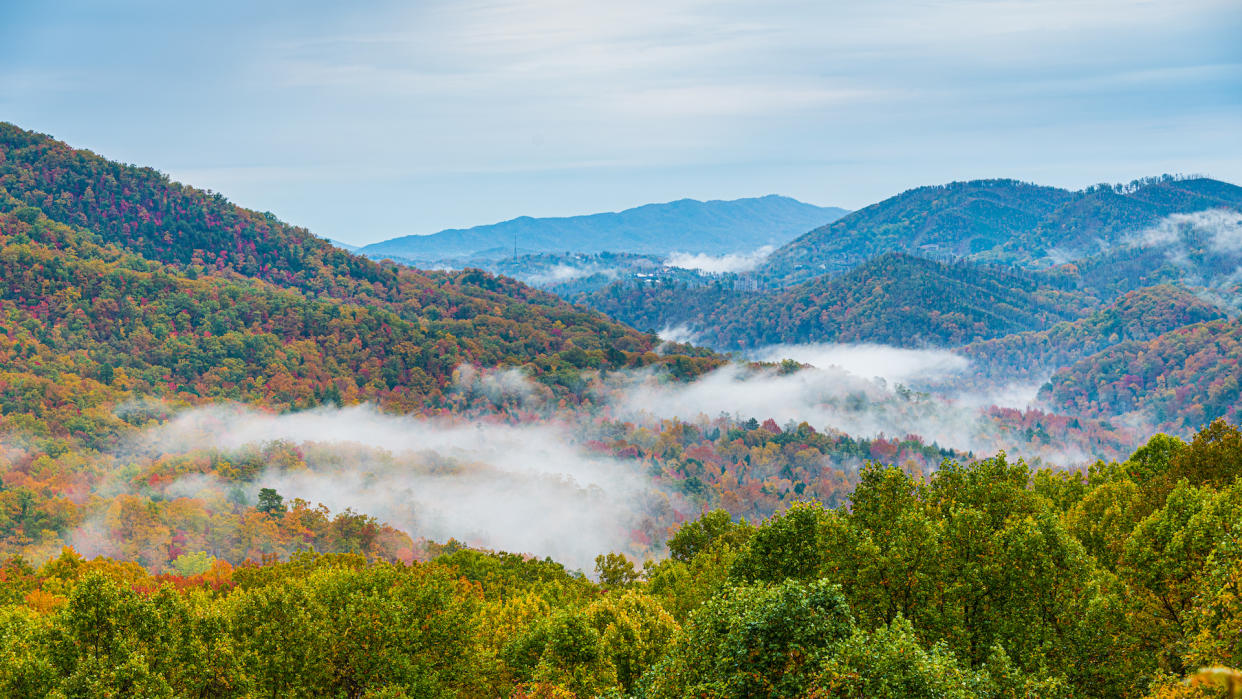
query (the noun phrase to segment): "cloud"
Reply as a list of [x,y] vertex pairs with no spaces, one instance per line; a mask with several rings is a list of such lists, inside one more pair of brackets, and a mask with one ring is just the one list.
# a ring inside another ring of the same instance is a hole
[[710,274],[738,273],[753,270],[769,255],[775,250],[774,246],[764,246],[750,253],[734,253],[718,256],[701,253],[694,254],[679,252],[672,253],[664,262],[665,266],[694,270]]
[[1242,213],[1225,209],[1214,209],[1185,215],[1175,215],[1169,218],[1180,219],[1185,224],[1206,232],[1210,235],[1210,242],[1212,249],[1218,252],[1242,252]]
[[529,380],[525,372],[518,368],[487,370],[481,370],[469,364],[462,364],[453,373],[453,391],[469,400],[483,396],[494,408],[516,403],[524,407],[537,407],[547,401],[551,394],[548,388]]
[[601,275],[608,279],[615,279],[621,275],[621,268],[591,263],[579,265],[557,264],[534,272],[515,275],[524,282],[537,286],[550,286],[596,275]]
[[746,355],[753,360],[772,362],[789,359],[824,370],[838,370],[863,379],[879,379],[886,385],[902,384],[952,402],[959,407],[983,410],[994,406],[1022,410],[1037,406],[1037,394],[1045,379],[980,386],[978,381],[971,381],[971,389],[962,388],[963,379],[975,378],[971,360],[948,350],[903,348],[871,343],[847,344],[811,343],[772,345],[751,350]]
[[[425,419],[385,414],[370,406],[314,410],[275,416],[237,406],[215,406],[186,411],[140,437],[140,447],[147,455],[170,454],[202,449],[239,453],[278,441],[301,445],[309,468],[301,471],[270,467],[256,478],[253,487],[273,487],[283,496],[369,514],[415,536],[441,541],[454,537],[483,547],[548,556],[586,570],[598,553],[633,549],[631,532],[650,508],[668,507],[669,500],[644,476],[639,463],[594,454],[581,447],[571,428],[551,423],[517,425]],[[223,486],[198,475],[181,479],[167,490],[170,495],[202,497]]]
[[1165,217],[1156,224],[1129,238],[1126,245],[1163,249],[1168,261],[1180,269],[1184,282],[1197,287],[1195,295],[1232,315],[1242,311],[1242,301],[1237,293],[1242,280],[1242,212],[1220,208],[1184,214],[1173,214]]
[[1004,449],[1009,455],[1043,459],[1046,463],[1067,466],[1094,460],[1094,446],[1088,443],[1034,444],[1015,434],[990,409],[995,405],[1023,410],[1031,405],[1036,387],[1029,385],[1002,386],[990,390],[933,394],[909,391],[877,378],[865,378],[834,366],[785,373],[771,369],[754,370],[732,363],[687,383],[672,382],[653,374],[630,373],[605,399],[619,416],[636,421],[713,419],[725,414],[736,420],[773,418],[779,425],[806,422],[816,429],[835,430],[857,438],[921,436],[926,442],[986,456]]
[[581,267],[576,267],[562,264],[558,264],[542,272],[531,275],[526,279],[529,283],[537,285],[546,285],[569,281],[589,276],[595,272],[593,270]]
[[667,326],[658,332],[657,335],[660,339],[668,343],[687,344],[695,344],[698,340],[698,334],[691,329],[688,325],[683,324],[674,326]]
[[1050,374],[1046,374],[1037,380],[1023,381],[993,385],[988,387],[964,390],[952,390],[951,381],[943,381],[939,383],[940,390],[958,405],[964,407],[973,407],[980,410],[985,410],[992,407],[1008,408],[1022,410],[1042,407],[1037,397],[1041,388],[1047,381]]
[[748,355],[755,360],[772,362],[790,359],[822,369],[837,368],[864,378],[881,378],[888,382],[907,383],[913,380],[938,379],[962,373],[970,367],[970,360],[946,350],[925,350],[901,348],[876,344],[853,344],[811,343],[766,346],[749,351]]
[[1216,208],[1185,214],[1172,214],[1165,217],[1156,224],[1144,230],[1130,239],[1129,244],[1150,247],[1183,246],[1196,239],[1204,239],[1212,250],[1218,252],[1242,252],[1242,213],[1230,209]]

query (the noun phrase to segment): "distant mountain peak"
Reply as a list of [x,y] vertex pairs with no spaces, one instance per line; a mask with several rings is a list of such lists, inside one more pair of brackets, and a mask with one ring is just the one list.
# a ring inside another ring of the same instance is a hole
[[782,244],[807,231],[837,219],[846,213],[844,209],[811,205],[785,196],[771,194],[760,197],[707,201],[685,198],[663,203],[647,204],[619,211],[575,216],[538,218],[523,216],[493,224],[463,229],[447,229],[434,234],[405,236],[362,247],[359,253],[374,258],[392,257],[423,261],[465,258],[500,248],[511,249],[516,236],[523,251],[593,253],[610,251],[662,255],[678,252],[717,254],[749,252],[764,246]]

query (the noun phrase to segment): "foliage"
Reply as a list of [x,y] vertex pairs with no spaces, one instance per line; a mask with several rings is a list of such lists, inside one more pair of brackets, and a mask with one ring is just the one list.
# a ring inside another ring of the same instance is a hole
[[1088,416],[1111,415],[1140,411],[1151,416],[1154,423],[1162,428],[1180,432],[1193,431],[1220,417],[1236,421],[1242,400],[1239,362],[1242,358],[1242,324],[1235,320],[1214,320],[1190,325],[1167,332],[1147,341],[1123,342],[1057,371],[1042,392],[1059,410]]
[[745,291],[719,283],[692,288],[672,283],[619,282],[578,300],[637,327],[657,329],[684,324],[694,331],[699,340],[715,348],[734,349],[781,343],[835,342],[868,342],[910,347],[959,345],[1024,330],[1042,329],[1054,323],[1075,317],[1093,303],[1092,298],[1073,289],[1065,277],[989,267],[967,262],[942,262],[891,252],[871,259],[839,276],[823,276],[783,290]]
[[[914,697],[1199,696],[1208,686],[1179,683],[1202,667],[1241,664],[1242,644],[1238,636],[1242,572],[1237,542],[1242,503],[1237,428],[1221,423],[1187,443],[1158,435],[1123,462],[1098,465],[1087,474],[1039,470],[1001,456],[967,463],[947,461],[926,477],[877,464],[864,467],[846,507],[800,502],[753,526],[717,510],[685,524],[666,542],[672,557],[637,568],[620,554],[600,555],[598,584],[551,561],[475,550],[451,542],[431,561],[410,564],[370,562],[363,555],[303,553],[235,567],[200,553],[178,555],[170,573],[153,574],[138,565],[101,558],[85,560],[70,549],[37,569],[14,557],[0,567],[0,692],[12,694],[196,696],[313,695],[712,696]],[[285,519],[306,508],[296,500]]]

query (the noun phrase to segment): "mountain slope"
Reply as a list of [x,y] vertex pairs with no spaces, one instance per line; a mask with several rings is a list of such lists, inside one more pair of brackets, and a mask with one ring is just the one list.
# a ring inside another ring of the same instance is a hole
[[1045,376],[1047,371],[1067,366],[1114,345],[1129,341],[1148,341],[1177,328],[1207,321],[1224,319],[1225,315],[1219,308],[1199,298],[1184,288],[1164,285],[1129,292],[1106,307],[1078,320],[1059,323],[1045,330],[1024,332],[972,343],[956,351],[971,360],[973,370],[983,378],[1005,383]]
[[913,189],[851,213],[837,221],[809,232],[774,252],[760,269],[764,276],[783,283],[801,281],[826,272],[839,272],[881,252],[897,251],[945,256],[964,256],[992,249],[1035,225],[1046,216],[1072,199],[1072,195],[1064,190],[1009,180],[979,180]]
[[1235,320],[1213,320],[1176,329],[1147,341],[1127,341],[1081,360],[1056,372],[1040,395],[1058,410],[1088,416],[1108,416],[1134,412],[1162,429],[1177,433],[1195,430],[1220,416],[1235,422],[1242,416],[1242,324]]
[[1242,187],[1206,178],[1179,179],[1164,177],[1141,180],[1124,187],[1096,186],[1076,193],[1073,199],[1051,214],[1035,228],[1013,239],[1003,246],[1005,252],[1022,261],[1033,260],[1038,263],[1065,256],[1077,257],[1109,249],[1129,235],[1135,234],[1172,214],[1197,212],[1217,208],[1242,209]]
[[[419,355],[402,360],[422,367],[435,389],[448,384],[455,363],[525,364],[538,374],[572,367],[617,366],[636,361],[654,347],[655,339],[511,280],[474,271],[459,273],[425,273],[392,265],[383,265],[346,252],[300,228],[283,224],[271,216],[234,206],[222,197],[175,183],[154,170],[119,164],[9,124],[0,124],[0,185],[11,199],[0,199],[15,220],[9,224],[34,227],[37,235],[52,235],[49,247],[69,246],[67,256],[79,253],[61,238],[76,236],[95,245],[112,246],[137,258],[131,265],[142,270],[153,262],[168,265],[167,274],[189,278],[212,277],[250,285],[256,281],[296,292],[304,297],[387,312],[411,325],[421,337]],[[76,228],[76,232],[52,232],[43,218]],[[195,333],[206,329],[200,324],[192,325]],[[18,237],[32,234],[16,228]]]
[[[283,441],[235,450],[214,441],[228,429],[205,427],[206,442],[188,447],[178,438],[153,446],[143,440],[182,414],[216,415],[235,410],[235,401],[252,405],[255,416],[319,406],[371,403],[384,412],[464,420],[481,412],[494,421],[527,419],[529,393],[567,411],[589,400],[584,386],[597,370],[664,364],[674,377],[688,378],[724,363],[708,351],[684,346],[675,354],[655,354],[657,339],[514,281],[476,271],[427,274],[354,256],[273,217],[233,206],[221,197],[174,183],[153,170],[122,165],[12,126],[0,124],[0,554],[21,551],[41,561],[70,544],[90,556],[105,550],[163,571],[185,553],[206,552],[235,563],[312,547],[322,551],[354,551],[386,559],[411,559],[411,537],[352,509],[373,505],[362,499],[333,511],[295,498],[274,509],[256,508],[254,498],[268,469],[329,463]],[[523,391],[489,390],[488,375],[461,367],[520,367],[538,386],[505,372]],[[366,458],[367,449],[350,447],[348,458]],[[420,459],[400,459],[404,476]],[[643,540],[658,532],[654,520]]]
[[484,254],[493,257],[511,255],[515,246],[524,252],[618,252],[652,254],[667,254],[675,251],[718,254],[750,251],[766,245],[779,245],[808,230],[839,218],[847,212],[843,209],[810,205],[787,197],[772,196],[724,201],[701,201],[686,199],[663,204],[651,204],[613,213],[557,218],[523,217],[495,224],[465,229],[452,229],[425,236],[411,235],[365,246],[358,253],[377,259],[388,257],[418,260],[433,260]]
[[780,291],[745,292],[719,285],[690,289],[678,286],[620,283],[584,299],[594,307],[643,329],[685,325],[702,342],[720,349],[736,349],[780,343],[831,342],[876,342],[908,347],[953,346],[1023,330],[1038,329],[1081,314],[1093,300],[1073,291],[1065,278],[996,269],[965,262],[943,263],[900,253],[890,253],[874,258],[839,277],[824,276]]
[[1216,207],[1242,208],[1242,187],[1204,178],[1180,179],[1165,177],[1137,181],[1126,187],[1098,186],[1075,192],[1008,180],[982,180],[913,189],[859,210],[796,239],[773,253],[758,271],[761,277],[771,283],[787,285],[825,273],[838,273],[871,256],[888,251],[901,251],[935,257],[965,257],[1044,267],[1058,259],[1093,254],[1173,213],[1188,213]]

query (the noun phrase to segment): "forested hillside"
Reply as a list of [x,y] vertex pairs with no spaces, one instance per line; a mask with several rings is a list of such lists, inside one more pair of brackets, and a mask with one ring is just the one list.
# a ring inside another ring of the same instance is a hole
[[[654,347],[654,339],[513,281],[477,272],[428,273],[393,265],[382,265],[346,252],[300,228],[281,223],[273,217],[232,205],[222,197],[173,182],[154,170],[119,164],[8,124],[0,124],[0,185],[7,193],[5,208],[25,226],[40,226],[43,219],[89,230],[88,240],[125,249],[149,261],[170,264],[187,277],[247,278],[298,291],[309,299],[327,299],[385,311],[418,326],[424,348],[439,344],[433,362],[452,368],[463,360],[494,364],[521,364],[538,360],[548,368],[569,364],[625,365],[627,352],[640,354]],[[428,365],[434,378],[442,386],[447,375]]]
[[1094,299],[1075,290],[1066,277],[1004,270],[965,262],[944,263],[899,253],[877,256],[839,276],[825,276],[779,291],[742,291],[719,284],[689,289],[680,285],[622,281],[582,299],[586,303],[636,327],[653,330],[684,324],[701,342],[724,350],[780,343],[832,342],[874,342],[906,347],[953,346],[1024,330],[1040,329],[1082,313]]
[[[390,411],[432,415],[470,406],[459,387],[461,366],[519,367],[554,399],[577,405],[586,374],[609,368],[665,367],[674,376],[691,377],[722,363],[708,352],[682,347],[697,356],[653,353],[656,339],[507,279],[474,272],[426,274],[347,255],[305,232],[229,204],[220,197],[172,183],[154,171],[119,165],[6,125],[0,173],[0,460],[0,547],[43,556],[72,541],[108,550],[161,571],[187,552],[206,550],[233,562],[312,546],[321,551],[358,551],[388,559],[415,555],[411,538],[358,511],[333,513],[313,502],[293,503],[290,518],[273,524],[256,510],[254,477],[273,465],[303,463],[297,449],[259,447],[240,454],[218,449],[177,454],[133,452],[135,438],[191,406],[240,401],[270,411],[371,403]],[[185,499],[163,490],[193,473],[232,483],[216,495]]]
[[[1117,417],[1186,436],[1213,418],[1236,415],[1242,395],[1233,381],[1232,324],[1218,322],[1241,311],[1242,187],[1206,178],[1165,176],[1070,192],[1001,179],[918,188],[855,212],[776,251],[753,272],[692,277],[645,274],[596,289],[580,289],[570,297],[643,329],[695,340],[716,349],[769,357],[789,345],[880,344],[914,349],[949,348],[970,362],[970,369],[948,378],[915,382],[936,391],[1030,392],[1026,400],[1014,393],[1012,403],[1105,420]],[[1055,374],[1051,383],[1036,397],[1033,389]]]
[[968,257],[989,261],[1042,266],[1067,258],[1085,257],[1103,251],[1170,214],[1190,213],[1218,207],[1242,208],[1242,187],[1206,178],[1175,178],[1167,176],[1138,181],[1125,186],[1102,185],[1075,192],[1008,180],[983,180],[917,188],[854,212],[833,223],[810,232],[774,252],[757,273],[771,284],[788,285],[826,273],[839,273],[875,255],[893,250],[936,257]]
[[1146,341],[1178,328],[1206,321],[1225,319],[1225,314],[1220,308],[1179,287],[1164,285],[1137,290],[1126,294],[1106,307],[1078,320],[1061,322],[1046,330],[1023,332],[973,343],[960,348],[958,352],[971,360],[975,369],[991,379],[1006,378],[1010,380],[1040,377],[1057,368],[1067,366],[1112,346],[1128,341]]
[[1059,410],[1077,414],[1099,416],[1136,412],[1168,430],[1182,431],[1217,417],[1236,420],[1242,408],[1242,364],[1242,328],[1236,319],[1210,321],[1179,328],[1146,341],[1136,340],[1124,342],[1056,371],[1043,393],[1048,401]]

